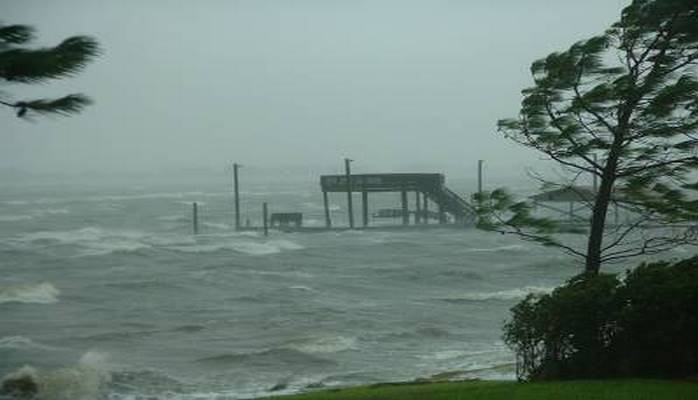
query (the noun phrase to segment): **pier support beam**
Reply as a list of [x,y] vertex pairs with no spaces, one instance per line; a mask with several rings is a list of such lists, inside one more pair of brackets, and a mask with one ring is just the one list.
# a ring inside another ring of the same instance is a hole
[[364,190],[363,192],[362,190],[362,213],[363,225],[364,227],[368,226],[368,192]]
[[401,192],[402,213],[403,221],[403,225],[409,225],[409,213],[408,204],[407,191],[403,190]]
[[263,204],[263,228],[264,236],[268,236],[268,205],[265,201]]
[[424,192],[423,195],[423,202],[424,220],[424,224],[428,224],[429,223],[428,204],[428,197],[426,192]]
[[352,160],[345,157],[345,170],[347,193],[347,200],[348,210],[349,226],[352,230],[354,227],[353,203],[352,190],[351,171],[350,164]]
[[240,212],[239,191],[238,170],[240,165],[234,162],[233,167],[233,172],[234,194],[235,221],[235,229],[239,231],[241,226],[240,221]]
[[331,228],[331,221],[330,214],[328,197],[328,193],[327,191],[323,191],[323,197],[325,216],[325,224],[327,228]]
[[445,224],[446,222],[446,215],[442,205],[440,203],[437,204],[438,208],[439,222],[441,224]]
[[421,219],[422,221],[421,214],[421,204],[420,193],[419,191],[415,191],[415,204],[416,208],[415,215],[415,224],[421,224]]
[[198,205],[195,201],[193,204],[193,232],[195,235],[199,233],[198,214]]

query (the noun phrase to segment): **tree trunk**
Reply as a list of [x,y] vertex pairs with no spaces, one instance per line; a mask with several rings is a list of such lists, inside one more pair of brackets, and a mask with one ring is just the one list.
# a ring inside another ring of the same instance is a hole
[[607,162],[603,170],[600,187],[596,194],[588,240],[588,244],[585,263],[585,273],[591,275],[598,275],[601,264],[602,247],[607,213],[610,202],[615,181],[619,155],[620,151],[620,141],[616,140],[612,145]]

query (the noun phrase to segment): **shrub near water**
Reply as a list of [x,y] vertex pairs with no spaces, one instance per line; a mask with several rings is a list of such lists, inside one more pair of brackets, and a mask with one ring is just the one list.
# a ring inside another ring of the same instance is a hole
[[619,377],[684,377],[698,374],[698,256],[673,264],[663,262],[643,265],[628,273],[623,283],[614,275],[604,274],[596,276],[582,275],[574,278],[550,294],[530,295],[512,309],[512,319],[504,326],[504,340],[517,354],[517,376],[523,380]]

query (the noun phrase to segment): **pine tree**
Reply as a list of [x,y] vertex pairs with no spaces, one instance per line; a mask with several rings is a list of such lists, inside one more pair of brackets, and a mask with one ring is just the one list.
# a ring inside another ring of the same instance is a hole
[[[635,0],[622,11],[621,19],[603,34],[575,44],[566,51],[552,54],[532,64],[533,86],[524,90],[521,111],[517,118],[498,121],[499,131],[519,144],[534,149],[560,164],[574,176],[589,174],[597,176],[599,185],[590,200],[591,216],[586,249],[575,248],[555,238],[555,224],[551,220],[533,217],[531,203],[514,201],[505,191],[498,190],[479,199],[482,227],[517,234],[526,239],[561,248],[584,259],[586,273],[597,274],[603,263],[669,250],[677,246],[698,243],[698,209],[696,173],[698,168],[698,3],[694,0]],[[609,205],[619,201],[635,215],[632,221],[609,228],[606,223]],[[663,225],[667,229],[647,229]]]
[[[99,53],[99,46],[95,39],[85,36],[76,36],[66,39],[54,47],[32,49],[26,47],[34,38],[34,28],[24,25],[0,25],[0,78],[7,84],[19,83],[24,84],[33,84],[44,83],[50,80],[71,77],[82,70],[88,62],[95,58]],[[87,105],[91,103],[90,99],[82,94],[72,94],[54,99],[10,100],[5,91],[0,91],[0,104],[14,109],[18,117],[25,118],[35,114],[48,114],[71,115],[79,112]]]

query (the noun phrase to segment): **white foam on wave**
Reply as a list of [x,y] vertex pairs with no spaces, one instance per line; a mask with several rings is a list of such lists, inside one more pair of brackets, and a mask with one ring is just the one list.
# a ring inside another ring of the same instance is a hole
[[0,222],[13,222],[30,220],[34,218],[32,215],[21,214],[17,215],[9,214],[3,214],[5,215],[0,215]]
[[79,246],[81,249],[78,256],[89,256],[110,254],[116,252],[128,252],[151,247],[150,244],[143,240],[146,236],[145,232],[136,231],[110,230],[93,227],[87,227],[79,229],[60,231],[42,231],[26,233],[11,240],[17,243],[32,243],[40,241],[46,241],[55,242],[61,245],[72,245]]
[[12,386],[12,382],[17,382],[20,387],[22,382],[33,382],[36,393],[29,392],[20,394],[30,398],[57,400],[91,400],[103,398],[107,385],[111,380],[111,375],[107,372],[106,361],[106,354],[97,352],[91,351],[83,355],[77,364],[69,367],[51,371],[42,371],[30,366],[25,366],[16,371],[10,373],[2,378],[2,385]]
[[464,251],[469,252],[488,252],[511,251],[521,251],[526,249],[526,247],[525,246],[516,244],[517,245],[512,245],[502,246],[490,248],[475,248],[467,249]]
[[231,229],[231,226],[223,223],[204,222],[202,225],[203,226],[216,229],[223,230],[227,230]]
[[223,250],[230,250],[246,254],[258,256],[276,254],[286,250],[296,250],[303,249],[303,246],[294,242],[287,240],[273,240],[265,242],[260,242],[243,239],[241,240],[237,239],[219,243],[211,243],[177,246],[173,246],[172,249],[179,251],[193,253],[206,253],[217,252]]
[[350,350],[356,350],[357,346],[357,339],[354,337],[350,337],[338,335],[325,335],[323,336],[312,337],[299,340],[290,344],[289,348],[306,353],[314,354],[335,353]]
[[553,288],[549,287],[531,286],[526,286],[526,287],[507,290],[488,292],[480,292],[468,293],[447,298],[444,300],[459,301],[459,300],[466,301],[502,300],[512,300],[523,299],[529,294],[543,294],[552,292]]
[[75,197],[58,197],[40,198],[28,200],[10,200],[2,202],[5,204],[15,206],[34,204],[59,204],[73,202],[114,202],[134,200],[146,200],[169,199],[175,200],[180,199],[194,199],[202,197],[218,197],[227,196],[228,194],[224,192],[211,192],[191,191],[189,192],[164,192],[142,193],[103,195],[98,195]]
[[6,337],[0,337],[0,348],[11,349],[39,348],[43,346],[37,344],[30,339],[23,336],[10,336]]
[[0,287],[0,304],[7,303],[49,304],[57,303],[60,291],[51,284],[47,282],[36,284],[22,284]]

